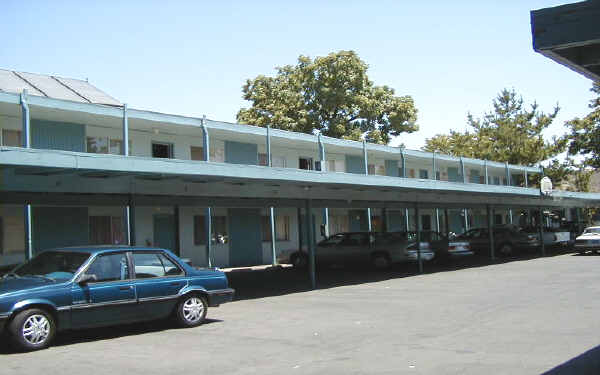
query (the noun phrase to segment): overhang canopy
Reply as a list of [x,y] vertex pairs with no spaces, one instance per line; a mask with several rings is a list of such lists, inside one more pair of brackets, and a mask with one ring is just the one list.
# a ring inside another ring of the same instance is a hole
[[595,81],[600,81],[600,0],[589,0],[587,1],[531,11],[531,24],[534,50],[575,71]]

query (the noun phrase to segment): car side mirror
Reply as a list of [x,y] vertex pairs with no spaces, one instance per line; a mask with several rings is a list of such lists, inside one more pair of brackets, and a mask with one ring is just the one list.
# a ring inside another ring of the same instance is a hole
[[89,282],[93,282],[97,280],[97,279],[96,275],[92,274],[84,274],[79,277],[78,282],[79,285],[87,285]]

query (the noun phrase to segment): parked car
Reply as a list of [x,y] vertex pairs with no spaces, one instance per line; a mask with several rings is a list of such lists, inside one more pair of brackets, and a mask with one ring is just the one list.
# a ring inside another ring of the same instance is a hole
[[48,347],[58,330],[96,327],[166,318],[170,316],[182,327],[195,327],[204,322],[208,307],[214,307],[232,300],[235,291],[229,288],[225,274],[217,269],[195,269],[184,263],[176,255],[165,249],[118,246],[98,246],[55,249],[42,252],[27,262],[15,268],[0,280],[0,332],[4,331],[18,348],[25,350],[34,350]]
[[586,228],[582,234],[576,238],[574,248],[579,254],[583,254],[588,251],[592,251],[594,253],[598,253],[600,250],[600,226],[595,226]]
[[[436,231],[430,230],[421,231],[421,250],[432,250],[435,254],[435,259],[438,260],[448,260],[447,259],[473,255],[473,251],[471,251],[469,242],[467,241],[454,239],[450,240],[444,235]],[[409,243],[408,248],[410,250],[416,250],[417,246],[417,233],[413,231],[408,233],[408,239]]]
[[[348,232],[333,235],[317,244],[315,251],[316,264],[356,263],[369,264],[377,268],[387,268],[393,263],[414,261],[418,259],[417,252],[407,249],[408,242],[404,233],[356,232]],[[308,259],[306,252],[302,251],[296,251],[290,255],[290,262],[296,267],[306,267]],[[421,258],[426,261],[434,257],[433,251],[424,249],[421,253]]]
[[[494,241],[496,254],[500,256],[506,256],[514,253],[515,250],[533,250],[540,247],[539,235],[530,233],[520,230],[517,226],[511,225],[494,226]],[[475,228],[455,237],[456,241],[468,241],[471,249],[477,254],[488,254],[490,241],[488,228]]]

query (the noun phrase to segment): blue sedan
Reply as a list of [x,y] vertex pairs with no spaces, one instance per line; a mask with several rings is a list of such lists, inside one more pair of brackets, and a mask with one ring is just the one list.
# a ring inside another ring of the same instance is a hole
[[168,250],[151,248],[113,246],[81,247],[47,250],[11,271],[0,280],[0,332],[8,334],[15,345],[22,350],[33,350],[45,348],[49,345],[58,330],[88,328],[151,320],[172,317],[181,327],[194,327],[203,323],[208,309],[233,300],[234,290],[229,288],[226,274],[216,269],[194,269]]

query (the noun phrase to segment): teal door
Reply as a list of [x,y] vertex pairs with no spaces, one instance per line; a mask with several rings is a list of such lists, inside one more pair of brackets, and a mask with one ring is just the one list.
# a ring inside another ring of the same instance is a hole
[[174,251],[175,247],[175,226],[174,215],[168,214],[161,214],[159,215],[154,215],[153,219],[154,237],[154,246]]
[[236,267],[262,264],[262,249],[260,209],[249,209],[233,208],[228,210],[229,228],[230,235],[229,250],[229,260],[230,266]]
[[258,153],[256,144],[245,143],[230,141],[225,141],[225,162],[229,163],[238,164],[258,165]]
[[350,232],[364,231],[368,231],[368,225],[367,210],[349,210],[348,214],[350,219],[349,221],[350,225],[349,226]]
[[84,125],[80,124],[66,123],[48,121],[34,120],[31,121],[31,132],[32,148],[60,150],[81,152],[85,152],[85,130]]
[[458,168],[454,167],[448,167],[448,181],[453,182],[459,182],[459,173]]
[[365,174],[364,165],[364,160],[362,157],[358,156],[346,155],[345,159],[346,167],[346,172],[348,173],[361,174]]
[[33,247],[35,253],[45,249],[72,246],[89,245],[89,239],[88,209],[84,207],[33,207],[32,214],[33,230]]

